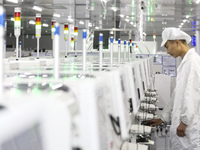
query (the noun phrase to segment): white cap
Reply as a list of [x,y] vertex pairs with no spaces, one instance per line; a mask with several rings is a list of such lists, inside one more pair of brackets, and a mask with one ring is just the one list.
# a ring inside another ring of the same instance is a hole
[[169,28],[165,28],[163,32],[162,33],[162,38],[163,40],[161,44],[161,47],[165,45],[168,40],[185,40],[188,45],[191,41],[191,37],[186,33],[177,28],[171,27]]

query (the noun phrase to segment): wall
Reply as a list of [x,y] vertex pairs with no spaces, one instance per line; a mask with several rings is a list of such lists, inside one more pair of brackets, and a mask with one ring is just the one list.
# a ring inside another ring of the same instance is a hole
[[[37,49],[37,41],[35,37],[34,39],[31,37],[36,35],[28,35],[28,38],[26,38],[26,36],[21,35],[19,39],[19,41],[22,41],[22,49],[28,51],[35,49]],[[51,35],[42,35],[40,39],[40,49],[44,49],[42,48],[48,49],[46,50],[52,49],[52,44]],[[14,35],[12,35],[12,37],[7,36],[6,39],[6,44],[7,46],[10,45],[14,48],[16,47],[16,39]]]

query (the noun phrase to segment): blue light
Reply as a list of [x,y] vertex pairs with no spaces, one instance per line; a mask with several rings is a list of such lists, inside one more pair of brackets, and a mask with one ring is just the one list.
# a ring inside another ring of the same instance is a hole
[[99,41],[102,42],[103,42],[103,36],[99,36]]
[[191,46],[196,46],[196,36],[192,36]]
[[55,31],[54,35],[59,35],[59,26],[55,26]]
[[87,32],[83,31],[83,39],[86,39],[87,35]]

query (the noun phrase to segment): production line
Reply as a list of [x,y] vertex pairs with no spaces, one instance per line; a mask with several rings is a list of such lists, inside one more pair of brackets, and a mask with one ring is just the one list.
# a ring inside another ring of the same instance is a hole
[[[27,150],[34,146],[38,150],[53,150],[57,149],[62,150],[149,150],[156,142],[151,136],[158,128],[143,125],[144,121],[156,118],[158,108],[157,104],[158,100],[158,94],[155,88],[155,76],[153,68],[153,57],[150,57],[142,59],[136,58],[134,41],[120,41],[115,41],[111,36],[109,40],[109,58],[103,51],[103,34],[99,33],[99,51],[96,57],[87,56],[87,31],[83,29],[82,38],[83,45],[81,57],[75,49],[74,56],[69,56],[69,52],[65,51],[65,55],[61,58],[59,45],[60,35],[60,24],[56,21],[52,24],[55,28],[52,33],[53,45],[53,56],[40,57],[39,48],[39,43],[41,35],[41,15],[36,13],[36,25],[37,53],[35,58],[33,57],[22,58],[21,47],[16,44],[16,57],[12,57],[5,59],[2,54],[2,62],[1,66],[2,70],[1,78],[3,83],[1,89],[2,99],[0,104],[2,108],[0,126],[4,131],[0,136],[0,150],[15,150],[16,145],[19,145],[17,150]],[[16,23],[15,28],[16,43],[19,43],[20,29],[21,25]],[[21,9],[16,7],[15,14],[19,21]],[[67,33],[68,27],[65,23],[63,33]],[[68,35],[65,34],[64,38],[67,44]],[[0,41],[3,48],[3,35]],[[24,118],[19,121],[16,118]]]

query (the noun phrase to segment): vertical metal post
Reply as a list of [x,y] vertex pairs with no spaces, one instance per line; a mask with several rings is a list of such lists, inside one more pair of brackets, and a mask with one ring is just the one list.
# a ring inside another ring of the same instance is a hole
[[3,55],[4,43],[5,27],[5,11],[3,7],[1,5],[0,7],[0,59],[1,57],[0,64],[0,95],[2,98],[3,94],[3,73],[4,69],[3,65],[4,67],[3,60]]
[[112,67],[113,63],[113,37],[110,38],[110,44],[111,42],[110,47],[110,63]]
[[133,42],[132,44],[132,61],[136,60],[135,59],[135,46]]
[[19,46],[20,58],[21,58],[22,51],[21,46],[21,41],[19,42]]
[[60,32],[59,23],[55,23],[55,33],[54,34],[55,44],[54,49],[55,47],[54,58],[54,78],[56,82],[59,78],[59,44]]
[[99,35],[99,68],[102,68],[103,58],[103,35],[101,32]]
[[121,41],[119,37],[118,42],[118,63],[120,63],[121,57]]
[[16,60],[18,60],[18,52],[19,48],[18,50],[19,46],[19,36],[16,36]]
[[85,73],[86,69],[86,58],[87,60],[86,56],[87,54],[86,49],[86,45],[87,31],[85,30],[83,30],[83,70]]
[[39,59],[39,38],[37,36],[37,59]]
[[126,41],[124,41],[124,60],[122,61],[126,62]]
[[130,40],[128,43],[128,62],[130,62],[130,50],[131,46],[130,45]]

